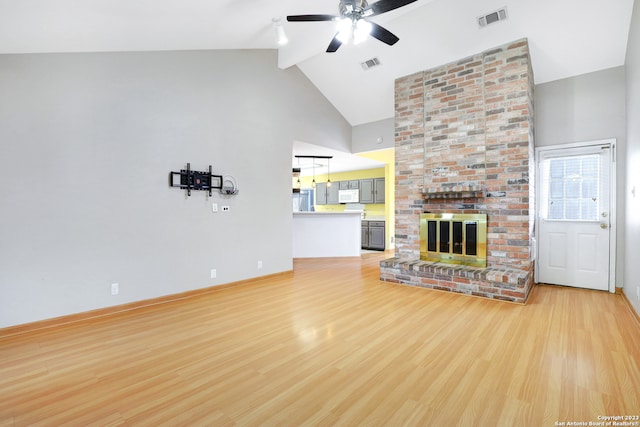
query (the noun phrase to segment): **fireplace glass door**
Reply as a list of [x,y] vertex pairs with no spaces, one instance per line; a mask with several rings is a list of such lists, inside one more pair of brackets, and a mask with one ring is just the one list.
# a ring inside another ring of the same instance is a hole
[[486,267],[486,214],[428,214],[421,214],[420,221],[421,245],[421,259],[428,261]]

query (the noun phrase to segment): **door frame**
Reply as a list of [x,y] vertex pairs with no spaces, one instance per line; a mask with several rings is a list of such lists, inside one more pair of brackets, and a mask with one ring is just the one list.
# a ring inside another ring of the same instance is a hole
[[[539,230],[539,216],[541,179],[539,171],[540,164],[539,160],[542,152],[547,152],[551,151],[594,146],[608,146],[611,151],[610,160],[610,201],[609,220],[610,224],[609,237],[609,268],[608,289],[610,293],[615,293],[616,274],[616,245],[617,223],[617,212],[616,205],[617,201],[616,192],[617,187],[616,182],[616,177],[617,173],[616,166],[616,158],[617,154],[616,147],[616,138],[605,139],[546,146],[536,147],[535,152],[535,201],[536,205],[535,214],[535,225],[534,240],[538,238],[537,230]],[[536,242],[534,252],[535,260],[539,260],[539,252],[541,245]],[[539,270],[536,265],[534,273],[534,280],[538,284],[538,274]]]

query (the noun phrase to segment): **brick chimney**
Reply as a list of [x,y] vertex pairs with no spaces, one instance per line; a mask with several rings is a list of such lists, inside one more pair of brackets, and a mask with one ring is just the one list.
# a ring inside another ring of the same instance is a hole
[[[525,302],[533,282],[534,167],[533,96],[534,84],[527,39],[522,39],[446,65],[400,78],[395,81],[395,138],[396,178],[395,182],[396,230],[396,257],[381,264],[381,279],[517,302]],[[471,267],[454,267],[420,261],[419,215],[424,212],[441,213],[483,213],[487,215],[487,267],[484,271]],[[457,278],[472,278],[468,282]]]

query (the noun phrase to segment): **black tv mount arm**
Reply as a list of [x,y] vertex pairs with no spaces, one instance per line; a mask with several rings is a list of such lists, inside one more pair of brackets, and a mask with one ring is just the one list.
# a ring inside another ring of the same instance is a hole
[[170,187],[177,187],[186,190],[189,197],[191,194],[191,190],[209,191],[209,196],[212,196],[212,189],[222,189],[223,179],[222,175],[214,175],[212,172],[212,167],[210,164],[207,172],[203,171],[195,171],[190,169],[190,163],[187,163],[186,169],[182,169],[178,172],[172,171],[169,174],[169,181]]

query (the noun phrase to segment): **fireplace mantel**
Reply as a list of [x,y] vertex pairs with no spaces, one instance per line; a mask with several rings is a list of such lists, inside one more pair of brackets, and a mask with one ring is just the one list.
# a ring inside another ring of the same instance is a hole
[[485,188],[482,186],[456,186],[456,187],[437,189],[430,189],[423,192],[425,200],[434,199],[454,199],[477,198],[485,197]]

